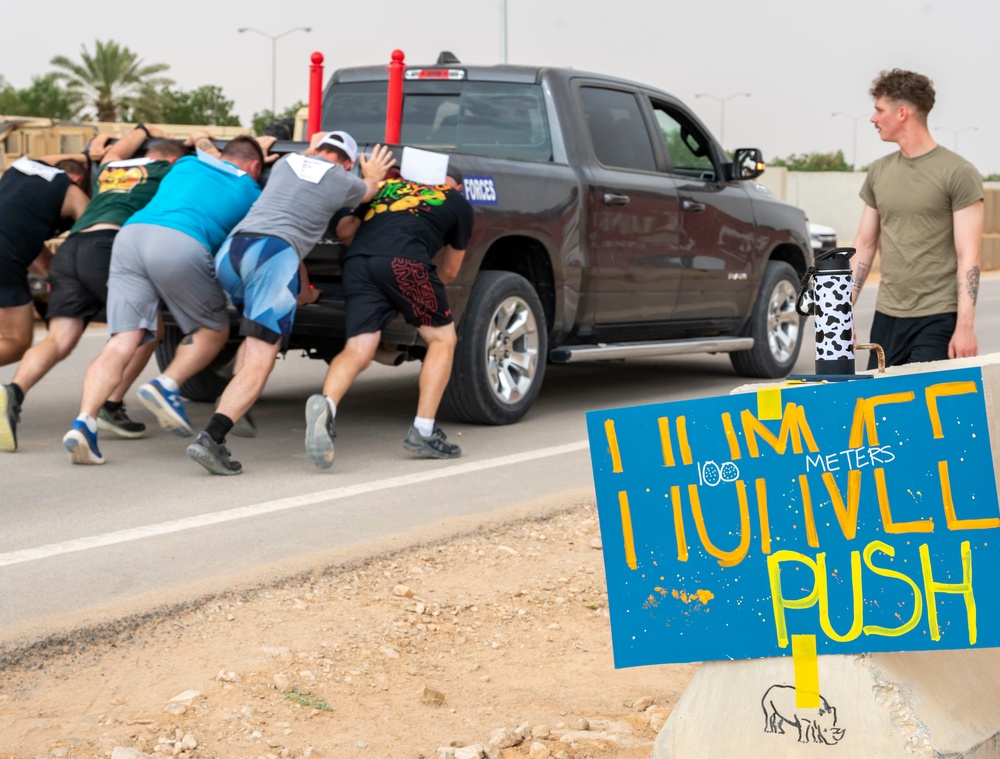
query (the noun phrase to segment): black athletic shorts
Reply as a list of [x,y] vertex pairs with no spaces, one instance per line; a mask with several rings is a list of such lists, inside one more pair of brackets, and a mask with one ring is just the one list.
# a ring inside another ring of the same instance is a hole
[[[948,348],[957,324],[957,313],[946,313],[920,317],[894,317],[875,311],[869,341],[881,345],[885,353],[886,366],[895,366],[904,364],[948,359]],[[876,351],[870,351],[868,370],[877,369],[878,364]]]
[[406,322],[414,326],[445,326],[453,321],[444,286],[436,272],[436,267],[412,259],[357,255],[346,258],[343,268],[343,280],[346,303],[346,334],[348,338],[381,331],[398,314],[402,314]]
[[58,317],[82,318],[87,323],[107,305],[108,279],[112,248],[118,230],[110,229],[72,234],[58,249],[50,265],[50,291],[47,318]]
[[24,261],[22,257],[16,255],[11,251],[4,249],[0,242],[0,308],[8,308],[22,306],[33,301],[28,282],[27,269],[32,261]]

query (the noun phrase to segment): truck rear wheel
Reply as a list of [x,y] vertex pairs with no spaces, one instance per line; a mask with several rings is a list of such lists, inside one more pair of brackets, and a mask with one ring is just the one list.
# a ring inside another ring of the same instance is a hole
[[[225,345],[220,353],[207,368],[190,379],[181,386],[181,394],[187,399],[197,402],[215,402],[227,385],[232,375],[232,362],[239,344],[238,342],[230,342]],[[177,349],[184,336],[180,329],[173,324],[164,327],[164,335],[155,352],[157,363],[162,372],[173,359]]]
[[795,304],[799,283],[796,273],[791,265],[782,261],[769,261],[766,267],[758,296],[748,323],[747,334],[754,338],[754,347],[748,350],[730,353],[731,362],[739,375],[749,377],[773,378],[784,377],[791,371],[799,355],[804,318],[795,311]]
[[484,271],[479,274],[473,287],[459,333],[452,374],[444,399],[445,407],[460,420],[473,423],[499,425],[515,423],[526,414],[540,391],[546,365],[547,347],[547,329],[540,299],[531,284],[520,275],[499,271]]

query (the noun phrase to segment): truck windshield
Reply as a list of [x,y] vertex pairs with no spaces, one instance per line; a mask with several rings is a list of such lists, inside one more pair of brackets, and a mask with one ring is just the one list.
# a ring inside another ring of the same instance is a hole
[[[469,81],[463,82],[405,82],[401,142],[416,147],[450,149],[471,154],[539,161],[551,161],[552,149],[542,92],[539,85]],[[384,142],[387,89],[387,82],[334,83],[326,92],[323,110],[323,129],[347,130],[360,144]]]

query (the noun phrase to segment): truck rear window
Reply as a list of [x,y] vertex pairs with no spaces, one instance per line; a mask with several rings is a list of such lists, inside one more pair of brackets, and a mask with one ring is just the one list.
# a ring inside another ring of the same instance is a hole
[[[538,161],[551,161],[552,149],[542,90],[538,85],[487,82],[409,82],[405,82],[401,135],[401,143],[431,149],[450,149],[471,154]],[[387,89],[387,82],[336,83],[325,92],[322,128],[346,130],[360,143],[384,142]]]

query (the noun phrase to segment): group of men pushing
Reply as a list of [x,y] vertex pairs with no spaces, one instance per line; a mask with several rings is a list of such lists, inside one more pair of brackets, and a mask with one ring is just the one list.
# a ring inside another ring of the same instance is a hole
[[[428,345],[421,373],[417,415],[402,445],[420,456],[455,458],[462,453],[434,423],[449,377],[457,338],[444,287],[458,273],[472,229],[473,211],[461,191],[462,174],[451,166],[441,184],[421,185],[398,175],[390,149],[377,144],[366,158],[350,135],[341,131],[317,134],[303,153],[268,155],[274,138],[237,137],[219,151],[207,133],[197,132],[182,143],[142,124],[116,142],[97,137],[82,155],[17,160],[0,180],[0,366],[20,361],[10,384],[0,386],[0,451],[17,451],[17,428],[25,396],[53,366],[71,353],[90,320],[106,309],[110,338],[85,373],[80,413],[62,440],[73,464],[103,464],[98,429],[128,438],[142,437],[146,426],[127,417],[124,396],[144,369],[162,332],[161,305],[166,305],[185,337],[161,375],[139,387],[138,397],[164,428],[187,438],[195,434],[179,387],[209,365],[229,338],[229,300],[241,314],[240,337],[233,376],[207,425],[187,448],[187,455],[215,475],[241,474],[242,466],[232,459],[225,440],[259,397],[282,346],[287,346],[297,306],[313,297],[302,263],[340,210],[348,209],[337,224],[337,234],[348,247],[342,264],[347,314],[346,345],[330,364],[322,392],[307,400],[305,447],[316,467],[329,468],[333,464],[336,408],[356,376],[372,362],[386,325],[400,313]],[[33,315],[27,268],[67,218],[75,223],[51,262],[47,337],[31,348]],[[98,164],[89,202],[82,188],[89,160]],[[273,164],[263,191],[258,184],[265,165]],[[137,157],[149,138],[159,138]],[[361,175],[350,172],[356,160]]]

